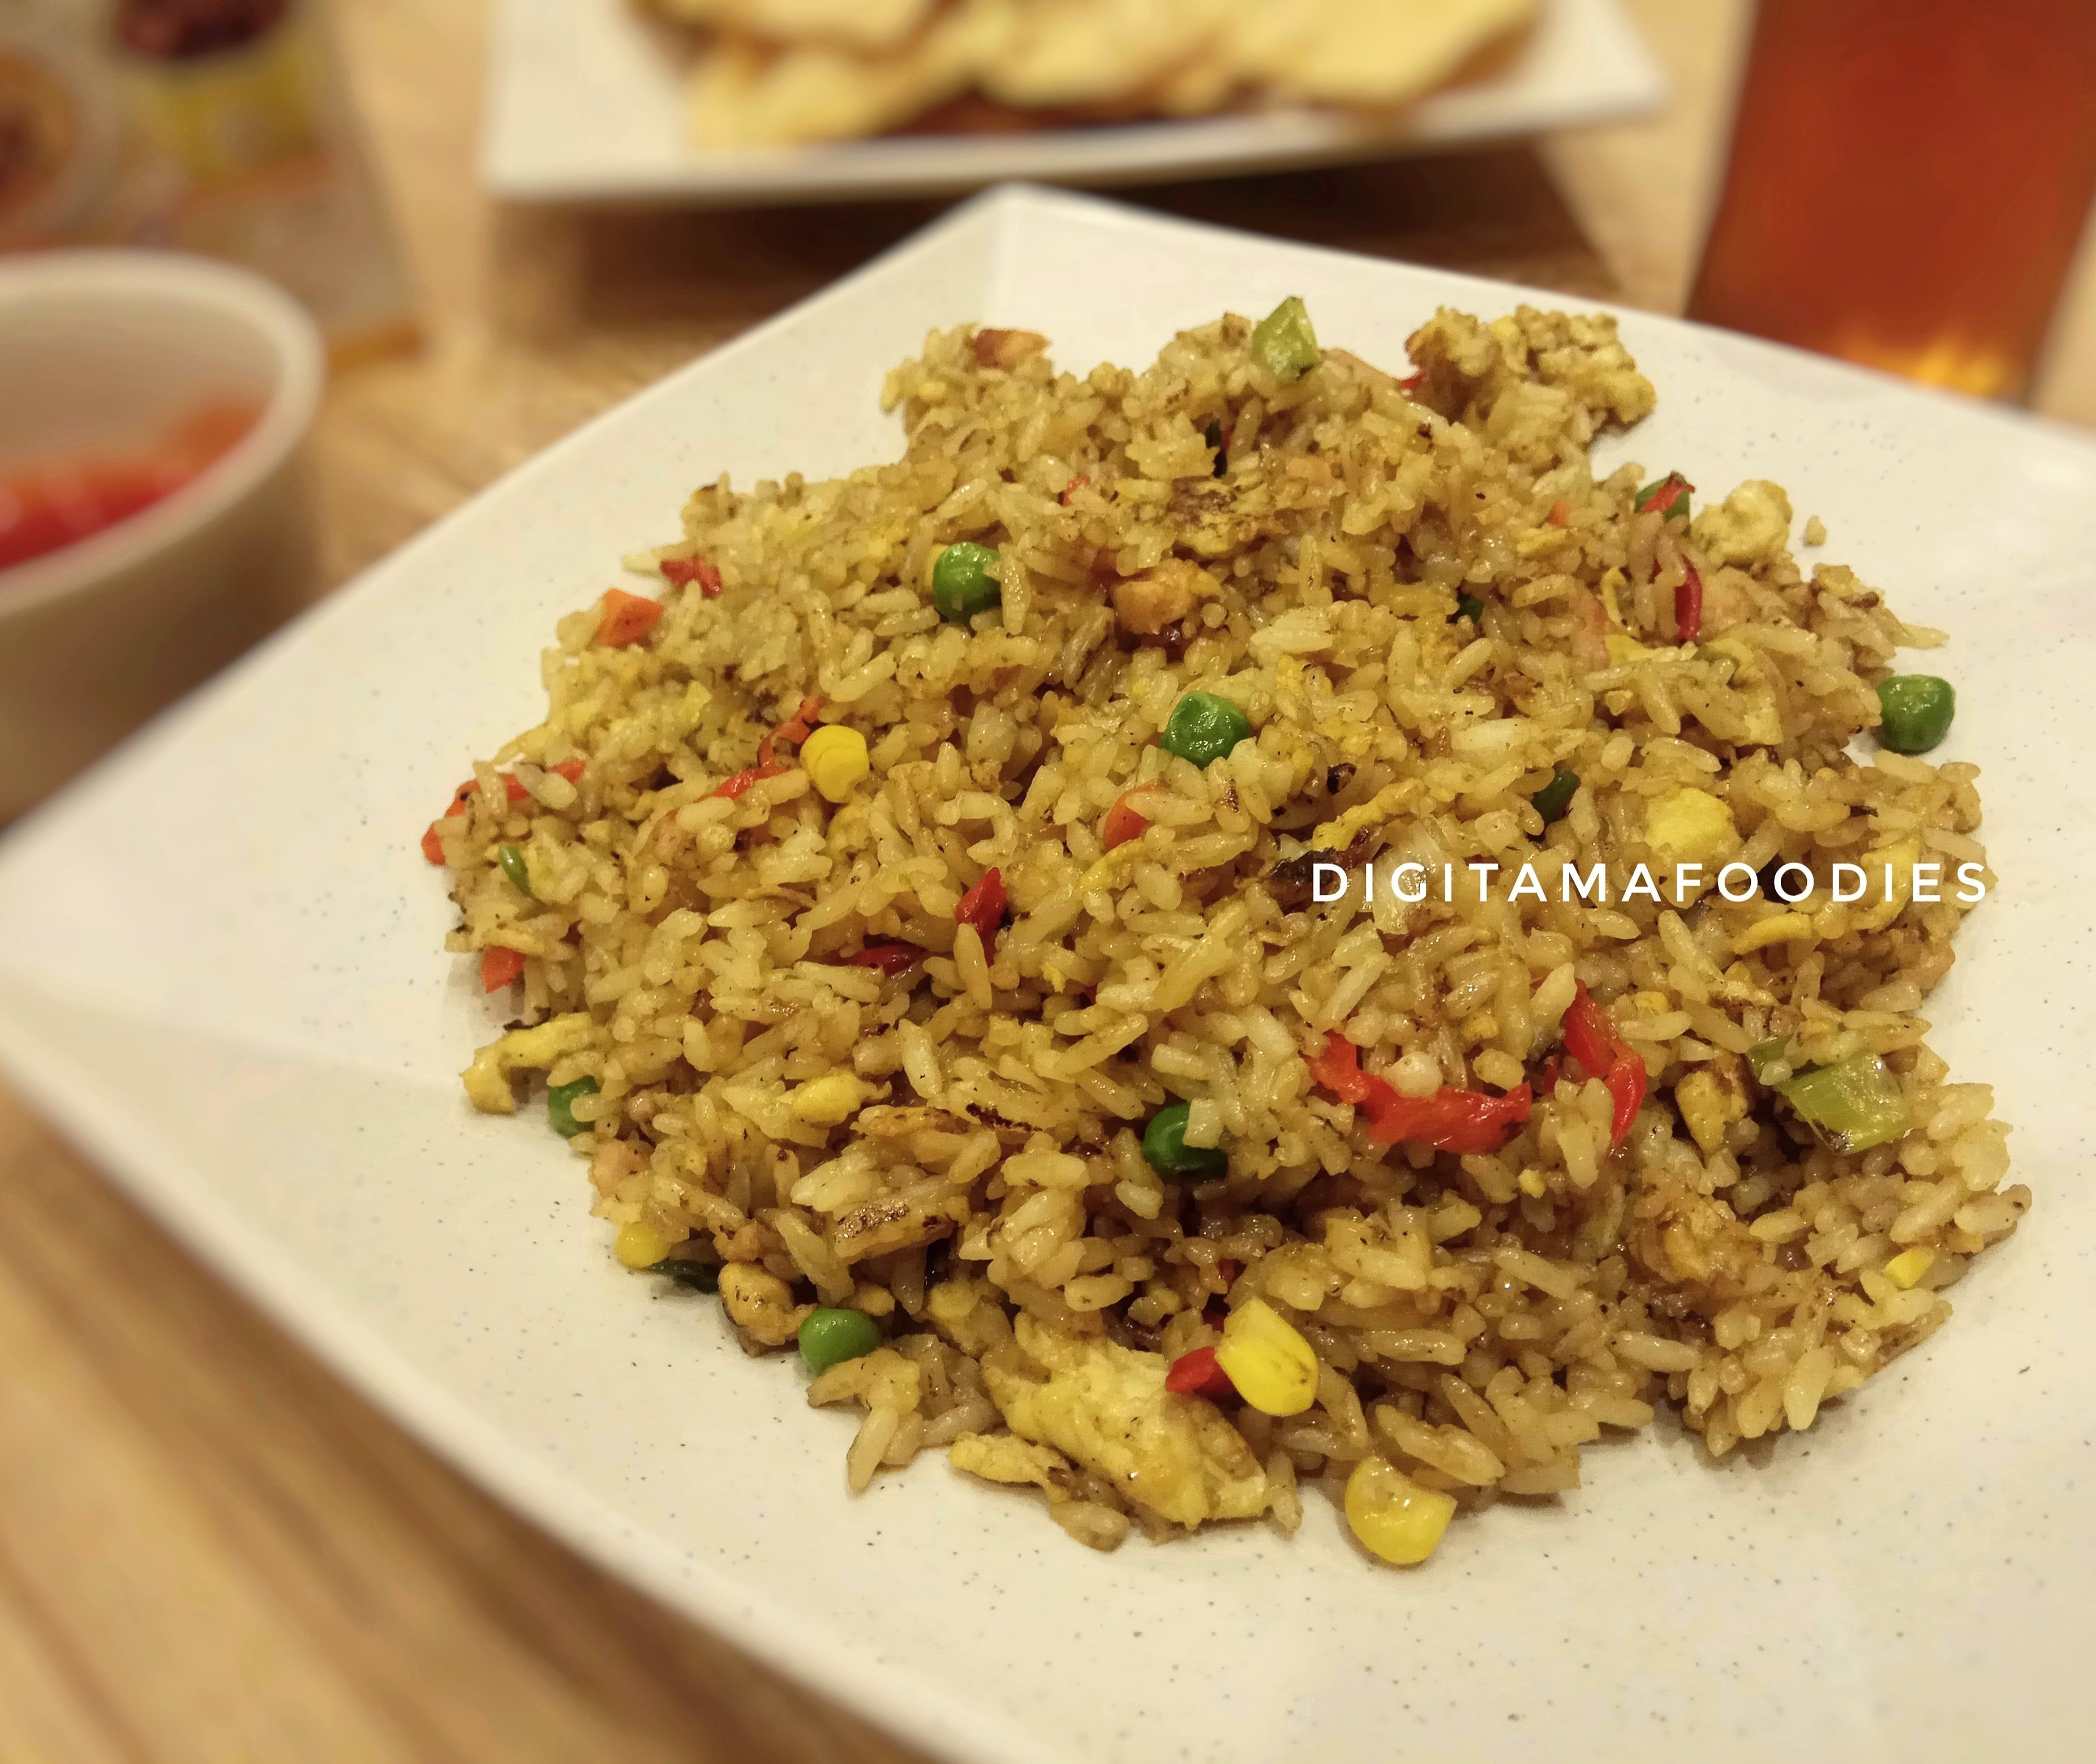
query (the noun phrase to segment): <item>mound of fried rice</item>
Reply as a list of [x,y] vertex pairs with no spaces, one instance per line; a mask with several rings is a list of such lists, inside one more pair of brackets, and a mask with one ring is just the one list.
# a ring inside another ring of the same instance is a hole
[[[595,607],[564,619],[543,666],[548,714],[478,767],[465,810],[437,824],[462,923],[448,948],[522,953],[515,1024],[465,1075],[481,1107],[513,1107],[513,1082],[596,1081],[573,1105],[600,1217],[717,1274],[722,1309],[749,1351],[786,1348],[813,1305],[856,1307],[880,1321],[884,1345],[816,1377],[810,1400],[864,1409],[847,1461],[853,1487],[934,1446],[983,1478],[1037,1486],[1064,1529],[1094,1546],[1255,1517],[1294,1532],[1302,1487],[1378,1455],[1466,1509],[1577,1487],[1582,1447],[1674,1409],[1714,1455],[1813,1420],[1948,1317],[1945,1290],[2024,1209],[1985,1085],[1951,1083],[1917,1013],[1951,965],[1958,901],[1828,901],[1832,862],[1981,862],[1975,767],[1863,751],[1896,646],[1932,644],[1845,568],[1794,562],[1785,493],[1755,481],[1681,522],[1634,508],[1640,467],[1595,478],[1589,443],[1654,405],[1612,321],[1523,310],[1491,323],[1443,310],[1416,332],[1404,381],[1337,349],[1293,382],[1276,378],[1236,316],[1176,337],[1150,369],[1059,374],[1032,334],[956,330],[889,376],[907,452],[835,482],[699,490],[679,543],[631,562],[659,574],[666,613],[641,642],[601,644]],[[1378,1145],[1309,1068],[1334,1030],[1404,1093],[1542,1085],[1526,1124],[1491,1155]],[[1162,1389],[1164,1369],[1262,1297],[1316,1348],[1317,1401],[1290,1418]],[[1912,1126],[1867,1152],[1830,1151],[1753,1075],[1745,1054],[1781,1037],[1801,1064],[1875,1049],[1898,1077]],[[1580,981],[1646,1063],[1649,1096],[1620,1151],[1601,1080],[1546,1069]],[[1634,865],[1793,861],[1821,879],[1813,902],[1621,900]],[[1308,899],[1309,858],[1503,866],[1489,900]],[[807,700],[869,744],[871,775],[837,805],[792,760]],[[1174,702],[1194,688],[1234,701],[1255,733],[1203,770],[1158,744]],[[961,539],[996,547],[1001,609],[943,623],[930,593],[937,555]],[[1138,1146],[1148,1117],[1186,1098],[1190,1142],[1223,1147],[1228,1173],[1190,1185],[1160,1177]],[[1721,799],[1731,825],[1670,845],[1656,808],[1687,788]],[[995,867],[1011,905],[993,939],[955,923],[961,896]],[[1604,862],[1614,884],[1607,906],[1561,901],[1559,867]],[[1675,590],[1693,565],[1706,585],[1699,640],[1676,644]],[[1562,766],[1582,780],[1568,814],[1548,827],[1530,799]],[[1107,853],[1102,818],[1138,785],[1146,830]],[[924,952],[895,975],[849,958],[885,942]],[[768,735],[784,770],[727,797]],[[1549,898],[1509,901],[1503,880],[1527,862]],[[504,843],[527,860],[528,894],[503,874]]]

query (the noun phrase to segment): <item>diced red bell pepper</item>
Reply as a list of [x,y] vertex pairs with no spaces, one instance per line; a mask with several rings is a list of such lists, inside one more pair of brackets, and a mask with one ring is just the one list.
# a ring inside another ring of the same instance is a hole
[[662,575],[673,585],[682,587],[696,583],[699,587],[703,598],[717,597],[723,592],[723,583],[719,570],[704,557],[662,560],[660,567]]
[[845,958],[846,964],[872,967],[890,977],[897,976],[923,958],[924,950],[906,943],[889,942],[870,945],[852,956]]
[[1385,1079],[1360,1070],[1357,1050],[1343,1034],[1329,1032],[1325,1052],[1309,1063],[1313,1078],[1338,1099],[1362,1107],[1368,1117],[1369,1140],[1381,1145],[1413,1142],[1460,1155],[1496,1151],[1532,1111],[1532,1094],[1527,1083],[1497,1097],[1447,1086],[1424,1098],[1405,1098]]
[[525,785],[513,775],[502,774],[507,803],[513,805],[531,799],[531,793]]
[[1135,807],[1133,799],[1143,792],[1138,788],[1123,792],[1110,809],[1103,822],[1101,833],[1103,847],[1108,852],[1140,836],[1150,823],[1147,819]]
[[586,768],[586,762],[579,757],[562,762],[547,769],[563,778],[571,784],[578,783]]
[[1399,382],[1401,390],[1409,395],[1417,392],[1424,386],[1426,376],[1424,369],[1420,369],[1402,378]]
[[1546,517],[1548,524],[1561,528],[1568,527],[1572,506],[1568,499],[1559,499],[1553,503]]
[[492,993],[512,984],[522,976],[526,958],[520,952],[504,947],[496,946],[486,949],[482,952],[481,976],[484,992]]
[[1173,1360],[1167,1373],[1164,1389],[1173,1393],[1196,1395],[1215,1399],[1236,1395],[1235,1386],[1217,1362],[1214,1347],[1202,1347],[1190,1351]]
[[1092,481],[1088,475],[1080,475],[1072,479],[1059,495],[1059,500],[1061,505],[1066,508],[1069,506],[1072,496],[1079,489],[1089,485]]
[[710,797],[737,799],[758,781],[784,774],[788,768],[779,763],[762,763],[733,775],[709,793]]
[[1611,1151],[1620,1147],[1634,1124],[1646,1094],[1648,1076],[1643,1059],[1618,1033],[1605,1011],[1593,1001],[1583,981],[1578,983],[1564,1022],[1564,1049],[1592,1076],[1601,1078],[1613,1097]]
[[1693,643],[1699,640],[1703,613],[1704,584],[1694,564],[1684,559],[1685,579],[1676,587],[1675,608],[1678,642]]
[[445,861],[439,832],[440,821],[432,821],[421,839],[421,849],[426,860],[432,865],[442,866]]
[[596,642],[608,648],[628,646],[647,635],[662,618],[665,608],[662,602],[614,588],[606,591]]
[[1008,901],[999,868],[993,867],[986,871],[981,880],[963,895],[955,910],[955,923],[973,926],[981,938],[986,958],[992,954]]

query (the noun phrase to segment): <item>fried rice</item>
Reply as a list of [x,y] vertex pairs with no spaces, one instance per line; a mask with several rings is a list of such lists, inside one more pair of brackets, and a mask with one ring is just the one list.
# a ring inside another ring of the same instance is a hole
[[[1713,1456],[1813,1421],[1948,1318],[1947,1290],[2025,1209],[1986,1085],[1952,1083],[1919,1011],[1950,966],[1962,901],[1915,897],[1915,860],[1982,867],[1975,767],[1872,750],[1880,680],[1898,647],[1934,644],[1845,567],[1794,561],[1785,493],[1753,481],[1684,521],[1638,504],[1640,467],[1596,477],[1589,446],[1655,403],[1610,320],[1522,310],[1490,323],[1444,309],[1413,334],[1404,380],[1336,348],[1292,375],[1234,315],[1177,336],[1150,368],[1058,373],[1039,336],[967,328],[937,334],[885,386],[907,435],[903,458],[832,482],[705,487],[685,507],[682,541],[628,561],[660,579],[661,613],[618,596],[565,618],[543,665],[547,718],[494,753],[428,837],[462,915],[448,948],[481,954],[515,1021],[465,1075],[474,1102],[500,1112],[543,1076],[624,1261],[710,1286],[745,1349],[786,1349],[816,1307],[864,1312],[880,1343],[814,1376],[809,1399],[863,1411],[846,1463],[853,1488],[934,1447],[981,1478],[1034,1487],[1068,1532],[1094,1547],[1255,1517],[1294,1532],[1308,1482],[1461,1512],[1577,1487],[1583,1447],[1673,1411]],[[1521,1097],[1525,1116],[1484,1151],[1372,1133],[1372,1109],[1332,1075],[1343,1044],[1386,1096]],[[1176,1376],[1244,1312],[1315,1352],[1295,1410]],[[1878,1055],[1905,1130],[1856,1151],[1786,1103],[1786,1077]],[[1203,766],[1159,744],[1174,705],[1194,689],[1236,705],[1253,732]],[[1615,1092],[1562,1046],[1579,1010],[1643,1065],[1643,1101],[1616,1144]],[[934,566],[960,540],[993,547],[997,606],[960,622],[933,604]],[[794,751],[832,724],[863,736],[866,775],[830,797]],[[1173,1175],[1144,1155],[1145,1124],[1173,1102],[1220,1172]],[[1708,887],[1718,866],[1790,862],[1819,884],[1806,905]],[[1703,862],[1705,885],[1624,899],[1635,867]],[[1837,861],[1892,876],[1891,891],[1837,904],[1827,881]],[[1542,899],[1474,886],[1471,863],[1534,867]],[[1416,902],[1359,877],[1408,861],[1435,881]],[[1563,897],[1562,871],[1604,865],[1607,902]],[[1551,822],[1533,799],[1561,772],[1578,786]],[[1305,886],[1315,861],[1347,874],[1336,902]],[[1693,572],[1703,604],[1685,634],[1679,591]],[[1009,906],[976,912],[993,871]]]

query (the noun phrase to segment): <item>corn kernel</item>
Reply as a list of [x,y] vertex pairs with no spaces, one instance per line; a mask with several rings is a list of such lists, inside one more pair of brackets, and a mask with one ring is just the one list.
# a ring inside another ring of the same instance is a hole
[[1740,841],[1729,806],[1708,792],[1682,787],[1657,798],[1649,807],[1647,824],[1647,840],[1658,855],[1669,862],[1714,863],[1738,848]]
[[1215,1360],[1245,1401],[1264,1413],[1285,1417],[1308,1409],[1316,1398],[1319,1369],[1316,1353],[1303,1334],[1263,1299],[1254,1299],[1232,1312],[1225,1323]]
[[819,792],[833,804],[846,801],[854,788],[870,774],[870,758],[866,739],[858,730],[841,724],[827,725],[813,731],[801,749],[801,762]]
[[1347,1480],[1343,1504],[1351,1530],[1364,1547],[1382,1560],[1396,1565],[1414,1565],[1425,1561],[1436,1549],[1456,1509],[1454,1499],[1444,1492],[1427,1489],[1381,1458],[1372,1456],[1360,1460]]
[[1884,1273],[1902,1290],[1911,1290],[1929,1270],[1936,1259],[1936,1251],[1926,1246],[1915,1246],[1893,1257],[1884,1264]]
[[653,1267],[666,1258],[671,1246],[662,1231],[643,1219],[627,1223],[619,1229],[614,1243],[614,1254],[618,1260],[628,1268],[640,1269]]
[[1532,1168],[1527,1168],[1522,1171],[1517,1177],[1517,1183],[1521,1191],[1532,1198],[1541,1199],[1547,1192],[1547,1181],[1540,1172]]

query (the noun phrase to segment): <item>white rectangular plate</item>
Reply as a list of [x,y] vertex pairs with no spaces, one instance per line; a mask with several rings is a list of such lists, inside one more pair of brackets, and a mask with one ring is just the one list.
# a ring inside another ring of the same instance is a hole
[[517,200],[670,199],[701,203],[771,203],[960,190],[1015,178],[1100,185],[1370,159],[1523,135],[1648,112],[1666,97],[1665,77],[1615,0],[1544,0],[1538,24],[1506,68],[1487,79],[1428,96],[1396,125],[1366,124],[1327,112],[1295,111],[1013,134],[902,136],[788,149],[733,151],[701,148],[689,139],[683,70],[626,0],[500,0],[495,21],[481,164],[483,181],[496,194]]
[[1956,1291],[1953,1324],[1812,1430],[1710,1468],[1664,1431],[1588,1453],[1589,1485],[1557,1504],[1505,1502],[1456,1528],[1424,1572],[1365,1566],[1321,1497],[1293,1544],[1255,1526],[1100,1557],[1070,1544],[1027,1497],[972,1484],[935,1456],[854,1499],[843,1486],[846,1417],[807,1410],[793,1361],[745,1358],[705,1298],[666,1295],[614,1265],[579,1164],[531,1110],[505,1120],[472,1114],[453,1076],[498,1016],[439,946],[451,911],[417,839],[474,757],[542,714],[536,658],[557,618],[618,580],[620,554],[673,536],[689,487],[719,475],[827,474],[900,450],[877,389],[931,327],[975,319],[1045,331],[1064,366],[1146,363],[1177,328],[1303,293],[1324,337],[1386,365],[1439,303],[1490,313],[1557,296],[1149,218],[1092,199],[1016,190],[983,198],[858,274],[600,417],[428,531],[166,719],[0,846],[0,1057],[26,1094],[219,1269],[431,1444],[559,1535],[753,1650],[937,1750],[991,1760],[1477,1758],[1918,1761],[2081,1755],[2096,1534],[2089,1436],[2096,1364],[2084,1338],[2096,1242],[2087,1074],[2095,1043],[2096,766],[2095,445],[2066,432],[1766,345],[1625,313],[1626,340],[1661,389],[1660,413],[1609,454],[1684,469],[1709,497],[1750,475],[1776,478],[1908,618],[1945,627],[1962,710],[1943,757],[1980,762],[1999,891],[1962,935],[1958,967],[1934,1000],[1935,1043],[1964,1076],[1995,1082],[2035,1212]]

